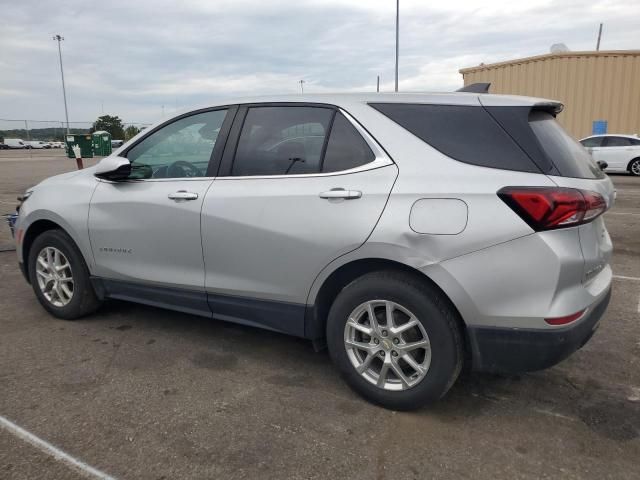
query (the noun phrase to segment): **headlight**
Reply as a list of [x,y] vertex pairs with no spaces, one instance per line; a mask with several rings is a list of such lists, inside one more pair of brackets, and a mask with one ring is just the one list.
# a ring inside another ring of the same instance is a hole
[[25,193],[17,197],[18,203],[16,207],[16,212],[19,212],[20,208],[25,201],[32,195],[33,191],[28,189]]

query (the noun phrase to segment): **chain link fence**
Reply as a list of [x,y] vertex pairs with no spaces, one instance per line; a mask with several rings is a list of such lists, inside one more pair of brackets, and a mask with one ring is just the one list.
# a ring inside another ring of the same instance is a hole
[[[6,138],[15,139],[19,139],[23,141],[64,141],[64,136],[66,133],[66,122],[57,120],[48,121],[44,120],[14,119],[4,119],[0,118],[0,141]],[[69,129],[71,134],[81,134],[88,133],[94,124],[91,120],[84,122],[69,122]],[[151,123],[135,122],[123,123],[124,130],[131,126],[137,129],[142,129],[148,127]]]

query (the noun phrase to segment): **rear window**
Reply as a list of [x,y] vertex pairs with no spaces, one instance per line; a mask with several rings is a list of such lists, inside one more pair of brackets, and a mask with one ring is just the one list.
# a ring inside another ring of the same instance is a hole
[[551,114],[546,112],[533,110],[529,115],[529,123],[535,136],[547,157],[553,162],[560,176],[579,178],[603,178],[604,174],[586,150],[564,130]]
[[541,169],[503,129],[484,108],[476,106],[383,103],[369,104],[377,110],[422,140],[446,155],[459,161],[480,166],[525,172],[540,173]]

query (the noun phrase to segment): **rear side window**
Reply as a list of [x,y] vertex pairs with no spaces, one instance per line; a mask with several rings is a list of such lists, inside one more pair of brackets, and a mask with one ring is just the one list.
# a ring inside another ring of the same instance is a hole
[[341,113],[337,113],[333,123],[324,159],[322,172],[333,172],[345,170],[358,167],[371,162],[375,160],[375,156],[366,142],[355,128]]
[[602,144],[603,137],[592,137],[580,141],[580,142],[585,148],[589,148],[600,147]]
[[533,110],[529,115],[529,123],[534,134],[547,157],[552,161],[561,176],[579,178],[603,178],[604,174],[586,150],[564,130],[551,114],[546,112]]
[[438,105],[421,104],[379,103],[370,105],[419,138],[444,154],[459,161],[479,166],[535,173],[540,173],[541,169],[518,145],[492,117],[484,108],[476,106]]

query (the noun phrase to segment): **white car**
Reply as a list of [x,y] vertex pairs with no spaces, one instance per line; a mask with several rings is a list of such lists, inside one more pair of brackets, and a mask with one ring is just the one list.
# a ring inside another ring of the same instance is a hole
[[628,172],[636,176],[640,176],[640,138],[636,135],[610,134],[594,135],[580,140],[580,142],[590,153],[596,162],[605,162],[607,165],[605,169],[606,172]]
[[49,144],[43,141],[25,141],[24,143],[26,148],[36,149],[40,149],[51,148]]

